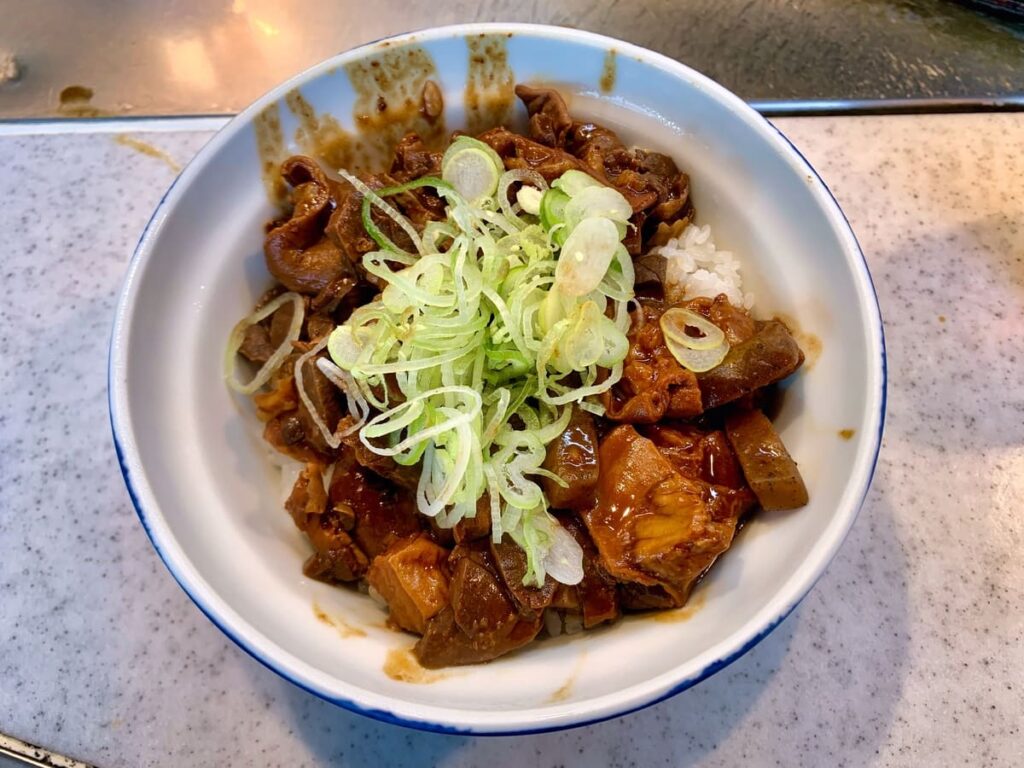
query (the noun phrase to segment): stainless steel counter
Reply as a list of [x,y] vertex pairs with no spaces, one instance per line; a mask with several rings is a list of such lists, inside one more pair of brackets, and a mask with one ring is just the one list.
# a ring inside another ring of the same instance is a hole
[[1024,94],[1024,25],[977,12],[949,0],[757,0],[565,0],[561,2],[494,0],[373,0],[162,0],[153,3],[128,0],[0,0],[0,118],[95,114],[144,115],[230,113],[239,110],[271,86],[338,51],[394,33],[429,26],[470,21],[524,21],[577,27],[618,37],[660,51],[702,71],[748,99],[978,98]]

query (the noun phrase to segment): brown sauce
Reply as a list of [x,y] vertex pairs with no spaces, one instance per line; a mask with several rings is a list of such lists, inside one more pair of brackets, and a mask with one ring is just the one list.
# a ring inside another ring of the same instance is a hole
[[654,611],[649,614],[649,618],[660,623],[675,623],[685,621],[691,618],[704,606],[706,599],[706,593],[702,591],[691,596],[685,605],[677,609],[668,610]]
[[[388,166],[396,145],[406,133],[415,132],[431,147],[441,147],[448,137],[444,117],[444,105],[435,64],[427,52],[418,46],[393,50],[382,44],[378,53],[362,61],[346,65],[345,71],[356,94],[352,117],[354,131],[346,130],[334,115],[318,113],[297,88],[285,96],[285,103],[299,123],[293,139],[303,153],[313,157],[331,170],[343,168],[354,172],[376,170]],[[257,120],[257,143],[265,181],[272,179],[276,185],[267,187],[272,200],[279,204],[283,202],[277,169],[284,158],[284,140],[277,106],[271,106]]]
[[414,684],[430,684],[443,679],[447,676],[443,673],[423,668],[409,649],[393,649],[388,651],[383,667],[384,673],[390,678],[397,681]]
[[315,601],[312,606],[314,614],[318,620],[336,629],[338,633],[342,638],[357,637],[366,637],[366,632],[358,627],[354,627],[338,617],[333,617],[325,612]]
[[263,182],[269,199],[277,205],[283,205],[287,199],[287,187],[280,174],[280,166],[286,157],[286,150],[280,118],[280,111],[277,102],[269,105],[257,115],[253,122]]
[[356,129],[352,161],[354,167],[359,170],[379,169],[388,165],[397,142],[408,132],[416,132],[428,146],[440,147],[448,137],[443,114],[427,117],[424,110],[425,90],[430,91],[428,83],[436,84],[439,78],[434,62],[425,50],[416,45],[395,50],[386,49],[367,59],[347,65],[345,70],[357,96],[352,111]]
[[109,114],[90,103],[95,93],[89,87],[75,84],[66,87],[59,93],[59,102],[57,110],[61,115],[73,117],[96,117]]
[[583,666],[585,654],[581,653],[577,660],[576,665],[564,683],[549,696],[548,703],[555,703],[567,700],[572,694],[573,688],[578,678]]
[[469,60],[469,68],[464,95],[466,115],[466,131],[475,134],[499,125],[508,125],[513,117],[515,100],[515,77],[509,65],[505,35],[482,35],[466,38]]
[[811,333],[796,331],[794,335],[805,356],[804,370],[809,371],[813,369],[820,357],[823,350],[823,345],[819,337]]
[[342,167],[349,168],[354,166],[353,138],[340,124],[334,116],[326,114],[318,116],[312,106],[297,88],[286,94],[285,100],[289,109],[299,121],[299,126],[296,130],[295,139],[302,152],[320,160],[333,170]]
[[135,138],[127,134],[117,134],[114,139],[115,143],[129,148],[149,157],[160,160],[166,164],[173,172],[178,173],[181,171],[181,166],[172,157],[162,150],[144,141]]
[[815,334],[802,330],[795,318],[784,314],[778,314],[777,319],[783,322],[791,332],[805,356],[805,360],[801,370],[806,371],[812,370],[821,356],[823,349],[823,344],[820,338]]
[[599,82],[599,86],[602,93],[609,93],[614,90],[616,80],[617,68],[617,54],[614,49],[610,49],[605,56],[602,69],[602,74]]
[[855,429],[845,428],[847,429],[840,429],[838,432],[839,437],[844,440],[847,441],[851,440],[855,434]]

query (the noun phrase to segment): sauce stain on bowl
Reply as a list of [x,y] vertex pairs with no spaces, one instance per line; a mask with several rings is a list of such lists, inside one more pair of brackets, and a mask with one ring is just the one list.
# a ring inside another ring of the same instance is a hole
[[287,155],[281,123],[279,105],[275,102],[263,109],[253,120],[253,125],[261,168],[261,175],[269,200],[279,206],[284,206],[288,195],[286,185],[279,172],[281,163],[286,159]]
[[605,56],[602,69],[602,74],[599,83],[601,93],[609,93],[614,90],[617,72],[617,54],[615,49],[609,49]]
[[359,637],[365,637],[366,633],[364,630],[349,624],[339,617],[335,617],[327,614],[315,601],[312,606],[314,614],[318,620],[335,629],[342,638]]
[[285,96],[285,101],[289,109],[300,122],[295,134],[295,141],[304,153],[322,161],[333,169],[352,166],[353,158],[358,155],[353,150],[353,136],[344,130],[336,118],[330,114],[319,115],[298,89],[294,89]]
[[820,338],[816,334],[803,330],[797,320],[793,317],[779,312],[776,317],[785,324],[792,334],[805,356],[805,360],[801,370],[805,372],[811,371],[819,360],[823,350],[823,344]]
[[414,684],[430,684],[443,679],[448,675],[432,670],[428,670],[421,666],[409,649],[391,649],[387,653],[383,667],[384,673],[390,678],[397,681]]
[[515,76],[509,64],[505,35],[481,34],[466,38],[469,61],[469,69],[464,92],[464,99],[466,114],[466,131],[471,134],[477,134],[498,125],[507,125],[513,117]]
[[571,696],[573,688],[582,670],[586,653],[582,651],[577,659],[575,666],[563,684],[550,695],[547,700],[548,703],[556,703],[567,700]]
[[[399,50],[384,50],[366,59],[346,65],[345,69],[356,95],[353,111],[353,119],[357,135],[357,144],[353,156],[360,161],[354,168],[358,170],[381,167],[388,163],[398,143],[407,132],[416,132],[427,146],[440,146],[448,136],[443,113],[430,114],[424,105],[440,80],[433,58],[420,46],[410,46]],[[430,111],[438,109],[435,103]]]

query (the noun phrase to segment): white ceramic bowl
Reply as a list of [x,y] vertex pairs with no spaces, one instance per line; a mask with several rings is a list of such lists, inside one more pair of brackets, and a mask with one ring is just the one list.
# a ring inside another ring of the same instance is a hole
[[[115,441],[127,486],[148,534],[173,575],[205,614],[244,649],[283,677],[343,707],[387,721],[438,731],[505,733],[558,729],[627,713],[685,689],[736,659],[778,625],[822,574],[852,524],[867,490],[880,443],[886,387],[882,325],[870,276],[851,229],[825,185],[786,139],[735,95],[676,61],[616,40],[569,29],[503,24],[442,27],[373,43],[330,59],[270,92],[230,122],[198,154],[167,193],[147,227],[128,271],[114,325],[109,368],[110,405]],[[269,283],[261,252],[263,224],[274,213],[262,184],[255,123],[279,104],[282,134],[291,151],[298,122],[284,102],[297,88],[314,110],[351,127],[355,91],[346,71],[379,60],[386,67],[411,53],[442,87],[448,129],[462,126],[467,78],[485,91],[507,79],[554,82],[570,96],[573,115],[599,120],[619,130],[627,141],[669,153],[690,174],[699,221],[713,224],[719,243],[743,258],[747,283],[757,294],[760,315],[785,314],[822,347],[790,385],[777,425],[806,478],[812,500],[806,508],[783,514],[762,514],[746,527],[695,594],[699,607],[688,620],[671,623],[633,617],[606,629],[543,642],[490,664],[452,670],[423,685],[394,680],[382,671],[388,650],[411,647],[412,639],[383,628],[383,614],[366,596],[305,579],[300,569],[308,547],[281,507],[278,486],[252,416],[221,382],[221,357],[227,333]],[[490,76],[470,68],[469,47],[487,48]],[[314,616],[314,606],[357,631],[346,635]]]

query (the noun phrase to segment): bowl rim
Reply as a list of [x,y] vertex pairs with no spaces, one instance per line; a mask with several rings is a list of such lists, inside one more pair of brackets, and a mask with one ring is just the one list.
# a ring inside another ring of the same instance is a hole
[[[852,526],[867,494],[880,452],[886,407],[887,365],[883,325],[876,291],[864,256],[846,216],[818,173],[782,132],[740,98],[711,79],[669,57],[608,36],[556,26],[519,23],[472,23],[427,28],[382,38],[334,55],[276,86],[231,119],[197,153],[163,195],[145,227],[128,266],[115,311],[108,357],[108,402],[114,447],[128,494],[147,536],[175,580],[201,611],[243,651],[290,682],[345,709],[380,721],[433,732],[484,735],[532,734],[584,726],[637,711],[678,694],[732,663],[764,639],[792,612],[826,570]],[[693,672],[676,676],[669,672],[617,692],[562,706],[484,712],[411,702],[367,691],[332,677],[354,692],[345,697],[328,690],[314,678],[317,671],[269,640],[225,603],[203,578],[172,535],[141,464],[128,405],[127,356],[140,279],[170,211],[186,193],[191,181],[231,138],[244,129],[263,108],[328,71],[380,49],[382,41],[394,46],[477,34],[508,34],[566,41],[617,51],[697,85],[764,137],[794,169],[807,177],[813,196],[841,242],[844,256],[853,270],[861,324],[869,359],[867,400],[861,441],[834,517],[809,554],[773,597],[736,631],[701,655],[708,658]],[[359,693],[387,701],[388,708],[368,704]]]

